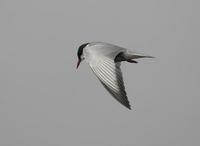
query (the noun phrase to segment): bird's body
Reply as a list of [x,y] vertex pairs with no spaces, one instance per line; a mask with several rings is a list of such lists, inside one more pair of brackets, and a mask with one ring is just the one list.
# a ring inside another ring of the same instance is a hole
[[91,43],[87,43],[80,46],[77,54],[79,59],[77,66],[77,69],[81,61],[85,59],[99,80],[107,90],[115,99],[128,108],[131,109],[126,93],[123,80],[121,69],[120,70],[121,61],[126,61],[132,63],[138,63],[132,59],[145,58],[143,57],[152,58],[151,56],[142,55],[127,49],[114,45],[102,42],[93,42]]

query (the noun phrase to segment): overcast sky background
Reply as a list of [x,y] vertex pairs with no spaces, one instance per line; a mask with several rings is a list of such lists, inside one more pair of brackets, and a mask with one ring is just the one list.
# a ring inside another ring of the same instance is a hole
[[[200,145],[200,75],[200,61],[199,57],[200,51],[200,16],[199,1],[191,0],[132,0],[128,1],[124,0],[87,0],[83,1],[73,0],[0,0],[0,146],[75,146],[79,145],[90,146],[177,146]],[[138,64],[123,63],[122,67],[127,93],[133,109],[131,111],[122,106],[110,96],[96,78],[86,63],[82,63],[79,70],[75,69],[77,58],[76,54],[78,46],[83,43],[93,41],[104,41],[135,50],[157,57],[153,59],[141,59]]]

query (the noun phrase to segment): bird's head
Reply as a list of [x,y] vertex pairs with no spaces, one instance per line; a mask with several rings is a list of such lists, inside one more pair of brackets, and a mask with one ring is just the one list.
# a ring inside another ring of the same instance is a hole
[[79,47],[77,53],[78,58],[77,67],[75,68],[78,68],[82,60],[84,60],[83,49],[90,43],[85,43],[80,46]]

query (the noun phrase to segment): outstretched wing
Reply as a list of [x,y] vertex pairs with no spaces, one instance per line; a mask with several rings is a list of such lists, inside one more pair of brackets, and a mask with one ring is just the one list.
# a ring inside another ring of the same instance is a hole
[[111,59],[107,57],[100,57],[98,58],[93,59],[95,60],[90,60],[90,62],[89,64],[91,68],[97,77],[110,94],[118,101],[125,106],[130,109],[131,109],[126,93],[124,84],[122,74],[120,67],[120,62],[116,63]]

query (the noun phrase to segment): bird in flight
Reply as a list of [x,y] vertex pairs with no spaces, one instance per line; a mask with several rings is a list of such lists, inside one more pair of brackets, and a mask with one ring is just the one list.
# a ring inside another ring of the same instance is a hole
[[125,61],[131,63],[136,63],[138,62],[134,59],[145,58],[154,58],[154,57],[141,54],[115,45],[103,42],[93,42],[89,43],[85,43],[81,45],[78,49],[77,54],[78,58],[77,67],[78,68],[81,62],[81,61],[85,60],[89,65],[92,70],[96,76],[105,88],[116,100],[129,109],[131,109],[131,106],[128,100],[127,94],[126,93],[123,79],[122,74],[120,67],[122,61]]

